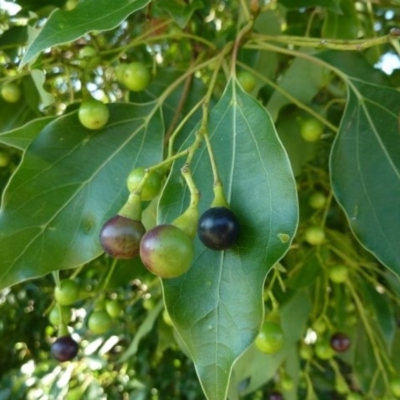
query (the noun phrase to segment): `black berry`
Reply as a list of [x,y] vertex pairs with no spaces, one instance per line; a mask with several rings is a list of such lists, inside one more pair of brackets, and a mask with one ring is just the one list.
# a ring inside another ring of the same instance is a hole
[[272,391],[274,392],[269,393],[269,395],[268,399],[271,400],[283,400],[283,397],[281,393],[276,391]]
[[122,259],[130,259],[135,257],[139,254],[140,242],[145,233],[145,229],[143,225],[140,221],[133,220],[119,215],[116,215],[105,222],[100,232],[100,243],[105,252],[115,258]]
[[78,343],[70,336],[63,336],[56,339],[56,341],[52,344],[51,348],[51,352],[54,358],[61,362],[68,361],[72,359],[77,355],[79,348]]
[[200,239],[205,246],[214,250],[223,250],[232,247],[237,241],[239,234],[239,223],[234,213],[230,209],[223,207],[212,207],[203,213],[200,218],[197,231]]
[[333,350],[339,353],[346,352],[349,348],[351,343],[350,338],[345,334],[340,332],[336,332],[338,333],[333,334],[330,339],[330,343]]

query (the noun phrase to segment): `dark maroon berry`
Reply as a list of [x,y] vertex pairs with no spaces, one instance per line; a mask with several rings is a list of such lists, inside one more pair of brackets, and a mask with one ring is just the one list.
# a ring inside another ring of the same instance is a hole
[[54,358],[61,362],[68,361],[72,359],[77,355],[79,348],[78,343],[70,336],[63,336],[56,339],[56,341],[52,344],[51,348],[51,352]]
[[239,234],[239,223],[234,213],[230,209],[223,207],[212,207],[203,213],[199,220],[197,233],[203,244],[207,247],[214,250],[224,250],[233,246],[237,241]]
[[351,343],[350,338],[345,334],[340,332],[336,332],[338,333],[333,334],[330,339],[330,343],[333,350],[340,353],[345,352],[349,349]]
[[281,393],[277,391],[272,391],[274,392],[270,392],[269,395],[268,399],[271,400],[284,400],[284,399]]
[[100,243],[105,252],[115,258],[122,259],[130,259],[136,257],[139,253],[140,243],[141,239],[145,233],[145,229],[143,225],[140,221],[133,220],[119,215],[116,215],[105,222],[100,232]]

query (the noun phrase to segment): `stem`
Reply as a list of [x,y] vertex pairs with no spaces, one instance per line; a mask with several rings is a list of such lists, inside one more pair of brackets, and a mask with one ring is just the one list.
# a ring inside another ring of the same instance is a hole
[[103,291],[106,289],[110,279],[116,267],[118,259],[113,259],[112,263],[104,281],[101,286],[101,291]]

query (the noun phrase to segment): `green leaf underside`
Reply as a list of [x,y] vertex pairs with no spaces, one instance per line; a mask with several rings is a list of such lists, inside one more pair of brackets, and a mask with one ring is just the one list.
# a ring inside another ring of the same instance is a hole
[[75,112],[49,123],[27,149],[20,166],[7,187],[3,197],[2,208],[0,212],[0,246],[2,254],[0,261],[0,289],[27,279],[38,277],[55,270],[72,268],[87,262],[101,254],[98,238],[99,230],[106,219],[115,214],[127,199],[128,193],[125,184],[126,176],[135,165],[151,165],[162,158],[163,126],[161,117],[156,112],[150,120],[153,107],[134,104],[110,104],[110,121],[103,130],[89,131],[81,125]]
[[[287,156],[278,138],[269,114],[254,98],[246,94],[235,82],[231,81],[219,102],[209,113],[209,135],[226,195],[241,224],[241,234],[238,246],[228,251],[220,252],[207,249],[195,238],[195,260],[190,270],[183,277],[163,281],[164,296],[167,308],[194,361],[203,388],[208,399],[225,399],[233,362],[250,346],[259,330],[263,317],[263,286],[266,275],[270,269],[286,252],[297,228],[298,211],[295,185]],[[180,160],[175,164],[169,181],[160,202],[160,220],[168,224],[185,209],[188,203],[188,192],[179,175],[179,170],[185,160]],[[191,166],[194,179],[201,193],[200,209],[203,213],[209,206],[213,197],[213,179],[206,147],[204,144],[196,153]],[[286,242],[280,240],[280,233],[289,238]],[[186,143],[187,146],[193,139],[193,134]]]
[[35,39],[30,44],[21,62],[21,66],[26,64],[42,51],[53,46],[73,41],[92,31],[100,31],[113,29],[121,23],[127,16],[144,7],[151,1],[149,0],[116,0],[112,1],[106,0],[87,0],[80,1],[74,10],[67,11],[58,9],[53,12],[44,26]]
[[330,163],[332,184],[336,198],[343,208],[355,235],[364,246],[370,251],[383,263],[399,275],[400,271],[400,249],[398,245],[398,238],[400,234],[400,210],[399,206],[400,190],[400,158],[399,111],[400,93],[393,89],[368,83],[351,77],[347,106],[343,117],[338,135],[333,146]]

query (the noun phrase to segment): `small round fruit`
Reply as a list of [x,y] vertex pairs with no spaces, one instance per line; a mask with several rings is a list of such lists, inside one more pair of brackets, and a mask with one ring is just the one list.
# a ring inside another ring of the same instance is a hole
[[[141,199],[144,201],[149,201],[156,197],[159,193],[161,189],[162,185],[162,177],[156,171],[152,171],[149,175],[143,187],[141,194]],[[132,193],[137,189],[141,182],[145,174],[145,168],[139,167],[132,170],[129,174],[127,180],[127,184],[128,190]]]
[[313,357],[313,350],[311,346],[306,344],[302,344],[299,352],[301,358],[307,361],[310,361]]
[[83,126],[87,128],[92,130],[99,129],[105,126],[108,121],[109,117],[109,111],[106,105],[100,101],[93,99],[86,101],[82,102],[79,108],[78,115],[79,119]]
[[274,322],[268,321],[264,321],[260,331],[256,338],[255,343],[257,348],[261,351],[268,354],[274,354],[281,350],[285,343],[285,337],[281,326]]
[[315,352],[316,356],[322,360],[328,360],[334,357],[334,351],[331,347],[329,341],[325,340],[317,341],[315,345]]
[[57,338],[55,342],[51,346],[51,352],[54,358],[61,362],[68,361],[72,360],[77,354],[79,349],[79,344],[70,336],[68,335]]
[[281,381],[281,386],[284,391],[292,391],[294,388],[294,382],[292,378],[288,376],[284,376]]
[[194,247],[193,242],[185,232],[173,225],[159,225],[146,233],[141,240],[140,249],[140,256],[144,265],[154,274],[163,278],[172,278],[177,277],[185,273],[189,269],[193,259],[194,253]]
[[139,254],[140,242],[145,233],[145,229],[141,221],[134,220],[118,215],[116,215],[105,222],[100,231],[99,237],[101,246],[106,253],[115,258],[122,259],[130,259],[135,257]]
[[346,395],[346,400],[363,400],[363,398],[361,394],[355,392],[351,392]]
[[88,319],[88,326],[91,332],[95,334],[102,334],[108,331],[113,325],[113,320],[109,314],[104,310],[96,310],[98,311],[93,311],[90,315]]
[[305,239],[309,244],[314,245],[318,245],[322,244],[325,240],[325,233],[323,229],[321,227],[317,226],[313,226],[308,228],[305,233]]
[[308,142],[313,142],[318,141],[321,137],[323,132],[324,126],[321,122],[314,118],[310,118],[305,120],[301,123],[300,132],[303,139]]
[[97,56],[97,52],[95,48],[91,46],[83,46],[79,51],[79,59],[92,58],[96,56]]
[[122,80],[128,89],[135,92],[144,90],[150,82],[151,76],[149,71],[145,65],[140,62],[132,62],[125,66],[123,73]]
[[[66,306],[61,306],[55,305],[51,310],[49,314],[49,321],[52,325],[57,326],[59,326],[61,321],[66,325],[71,321],[72,317],[72,311],[70,307]],[[61,309],[61,314],[60,311],[60,307]],[[60,317],[60,313],[61,315],[61,320]]]
[[240,84],[245,91],[249,93],[253,91],[254,88],[256,87],[257,81],[253,74],[252,75],[249,71],[243,70],[238,73],[237,77]]
[[211,207],[202,214],[199,220],[197,231],[199,238],[206,247],[215,250],[224,250],[232,247],[238,240],[240,230],[239,223],[234,213],[229,209],[225,207]]
[[330,267],[328,273],[329,278],[332,282],[340,284],[346,282],[348,279],[348,270],[347,266],[342,264],[338,264]]
[[269,395],[268,399],[271,400],[282,400],[284,399],[281,393],[276,391],[272,391],[274,392],[270,392]]
[[400,398],[400,377],[392,377],[389,382],[390,389],[392,394],[397,398]]
[[316,209],[320,209],[324,207],[326,203],[327,199],[325,195],[323,193],[319,192],[316,192],[312,194],[309,199],[309,204],[311,208]]
[[0,151],[0,167],[2,168],[6,167],[10,164],[11,160],[11,156],[7,151],[1,150]]
[[313,323],[312,327],[315,332],[320,335],[326,331],[327,327],[326,323],[325,323],[324,319],[320,318]]
[[339,332],[337,332],[332,335],[330,339],[330,343],[332,348],[335,352],[342,353],[347,351],[350,347],[351,343],[350,339],[346,334]]
[[12,82],[3,85],[1,89],[1,95],[4,100],[9,103],[14,103],[18,102],[21,97],[22,92],[21,91],[20,87],[16,84]]
[[71,305],[76,302],[79,298],[80,288],[78,283],[74,280],[70,279],[67,279],[60,282],[60,285],[55,287],[54,294],[55,299],[57,303],[63,306],[67,306]]
[[121,315],[122,309],[121,303],[117,300],[107,300],[105,304],[105,308],[110,317],[115,318],[119,317]]
[[116,66],[114,70],[115,74],[116,77],[119,82],[123,83],[124,79],[124,73],[126,68],[128,64],[124,63],[121,63]]

